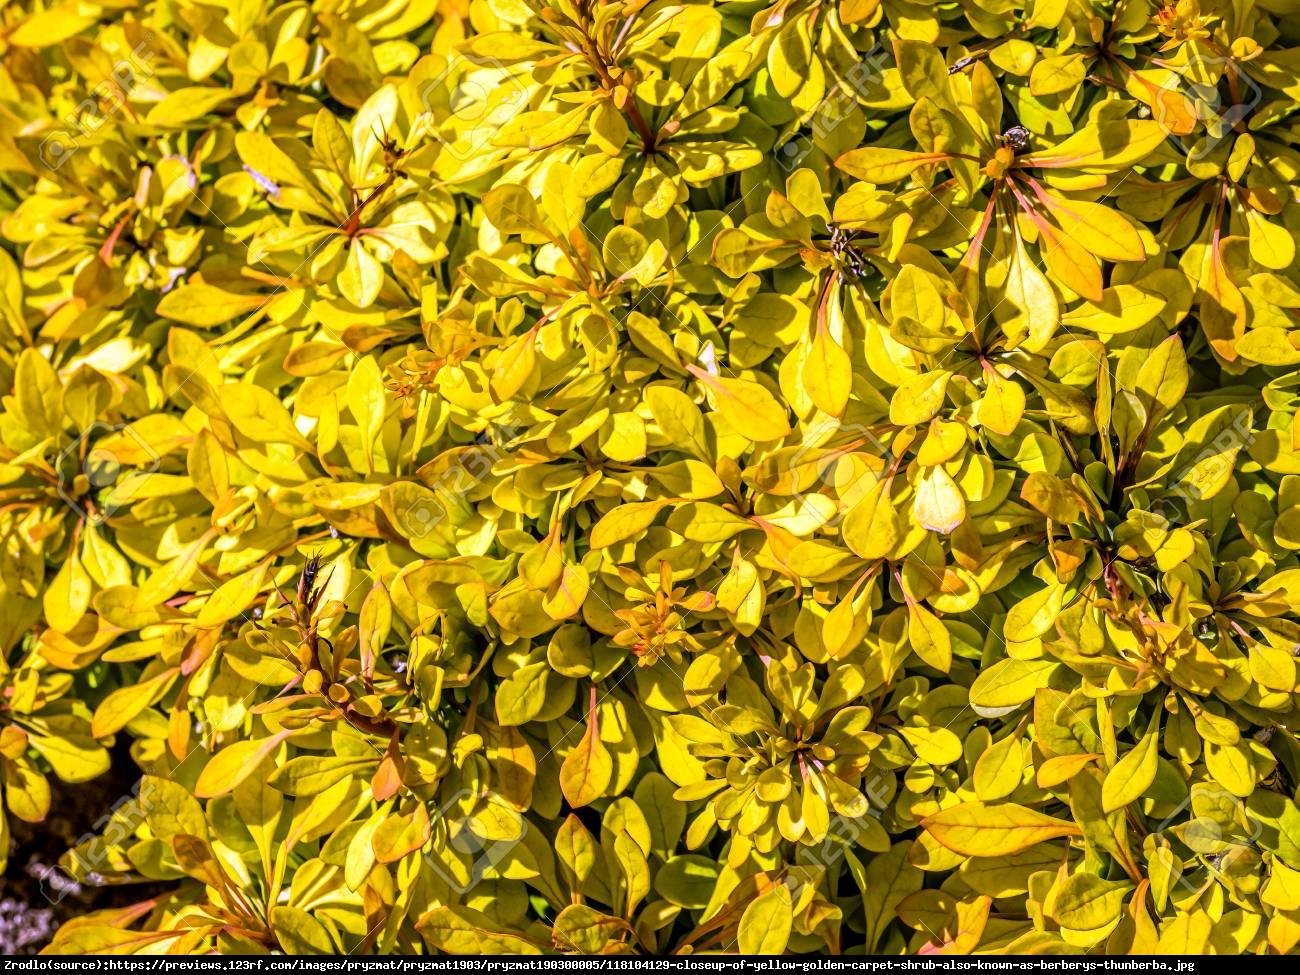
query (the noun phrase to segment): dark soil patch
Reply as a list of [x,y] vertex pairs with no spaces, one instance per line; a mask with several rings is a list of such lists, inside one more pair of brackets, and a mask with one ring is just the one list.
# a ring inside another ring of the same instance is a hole
[[122,798],[130,793],[141,776],[138,768],[129,756],[126,739],[120,736],[108,773],[92,782],[70,785],[50,777],[52,800],[50,816],[42,823],[30,824],[8,815],[12,838],[8,867],[0,878],[0,955],[34,955],[47,943],[62,923],[92,911],[129,905],[151,896],[159,887],[153,884],[96,887],[78,884],[57,867],[61,857],[99,824]]

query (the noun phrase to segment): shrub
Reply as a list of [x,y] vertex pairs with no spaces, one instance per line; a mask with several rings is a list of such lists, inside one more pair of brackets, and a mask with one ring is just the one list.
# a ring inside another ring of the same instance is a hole
[[10,4],[0,16],[0,388],[0,678],[0,761],[7,814],[39,822],[50,807],[48,778],[91,781],[123,738],[142,777],[61,864],[83,884],[152,883],[161,894],[64,924],[48,952],[1282,952],[1300,944],[1300,752],[1295,739],[1300,552],[1300,278],[1295,269],[1299,23],[1284,0],[963,0],[959,3],[586,0],[203,5]]

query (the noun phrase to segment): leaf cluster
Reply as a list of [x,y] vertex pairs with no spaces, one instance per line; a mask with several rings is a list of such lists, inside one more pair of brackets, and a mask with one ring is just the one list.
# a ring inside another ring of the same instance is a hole
[[61,864],[85,883],[161,885],[162,894],[65,924],[48,952],[1291,953],[1300,943],[1300,324],[1300,128],[1300,5],[1293,0],[704,0],[425,0],[67,3],[25,0],[0,11],[0,860],[10,847],[6,816],[37,823],[50,813],[50,778],[87,783],[109,769],[108,747],[125,738],[142,781]]

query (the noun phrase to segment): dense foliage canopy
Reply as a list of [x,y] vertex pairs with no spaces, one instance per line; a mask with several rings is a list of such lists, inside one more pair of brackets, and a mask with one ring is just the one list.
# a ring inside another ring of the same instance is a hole
[[1293,243],[1300,224],[1300,3],[1295,0],[230,0],[24,0],[0,11],[0,853],[11,822],[48,816],[52,783],[99,779],[124,740],[141,780],[61,862],[69,883],[148,884],[149,896],[67,922],[47,950],[65,952],[1289,952],[1300,943],[1300,622],[1300,280]]

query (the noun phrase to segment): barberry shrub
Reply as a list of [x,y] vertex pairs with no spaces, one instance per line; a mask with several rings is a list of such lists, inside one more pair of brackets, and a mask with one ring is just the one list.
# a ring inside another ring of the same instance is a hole
[[0,11],[0,758],[6,822],[49,816],[52,778],[93,790],[130,750],[129,782],[42,889],[114,885],[126,898],[64,924],[46,951],[135,953],[1289,952],[1300,943],[1300,682],[1300,281],[1293,242],[1300,223],[1300,5],[1293,0],[701,0],[434,0],[76,3],[24,0]]

